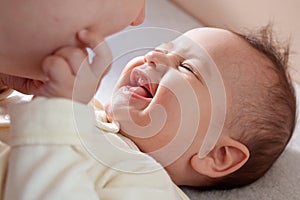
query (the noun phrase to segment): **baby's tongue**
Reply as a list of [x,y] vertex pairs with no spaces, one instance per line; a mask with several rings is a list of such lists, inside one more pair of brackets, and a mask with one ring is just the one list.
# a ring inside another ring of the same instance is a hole
[[141,96],[148,98],[149,98],[149,95],[147,91],[142,87],[131,87],[129,90],[138,95]]

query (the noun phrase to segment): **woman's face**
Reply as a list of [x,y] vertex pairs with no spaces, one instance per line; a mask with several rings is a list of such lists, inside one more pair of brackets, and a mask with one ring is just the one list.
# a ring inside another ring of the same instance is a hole
[[80,46],[76,36],[77,32],[83,29],[88,29],[97,33],[104,37],[121,30],[129,25],[137,25],[143,22],[145,11],[145,0],[112,0],[108,1],[104,0],[91,0],[87,1],[81,0],[54,0],[50,1],[42,0],[36,1],[32,0],[26,1],[9,0],[0,2],[0,11],[1,15],[0,22],[0,47],[0,72],[26,77],[39,79],[43,76],[40,67],[42,59],[59,48],[67,45],[76,46]]

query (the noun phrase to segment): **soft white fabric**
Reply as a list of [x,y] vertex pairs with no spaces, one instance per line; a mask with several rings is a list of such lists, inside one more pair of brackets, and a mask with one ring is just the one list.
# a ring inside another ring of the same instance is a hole
[[[62,99],[55,99],[37,98],[32,101],[14,106],[10,111],[11,120],[10,139],[11,148],[7,165],[9,147],[0,142],[0,185],[6,183],[5,192],[0,195],[6,200],[33,200],[86,199],[90,200],[99,199],[188,199],[177,186],[175,186],[166,172],[156,161],[149,156],[138,151],[134,144],[126,145],[130,140],[124,141],[115,134],[104,134],[95,128],[95,121],[93,108]],[[110,158],[109,168],[96,160],[82,144],[83,139],[94,139],[90,142],[96,145],[96,150]],[[124,148],[136,154],[128,154],[124,157],[105,147],[113,147],[120,144]],[[136,173],[126,173],[113,169],[119,166],[125,166]],[[110,141],[114,140],[114,145],[105,145]],[[153,171],[153,168],[161,169]],[[150,173],[138,173],[148,171]],[[111,140],[106,140],[107,136]]]

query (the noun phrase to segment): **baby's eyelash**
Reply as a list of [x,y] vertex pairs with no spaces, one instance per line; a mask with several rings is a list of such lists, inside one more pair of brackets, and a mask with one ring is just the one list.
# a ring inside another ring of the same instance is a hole
[[181,67],[190,72],[203,84],[203,82],[201,76],[195,71],[193,67],[188,64],[180,64],[179,67]]
[[179,67],[181,67],[189,71],[194,74],[194,69],[193,71],[192,67],[182,64],[180,64]]

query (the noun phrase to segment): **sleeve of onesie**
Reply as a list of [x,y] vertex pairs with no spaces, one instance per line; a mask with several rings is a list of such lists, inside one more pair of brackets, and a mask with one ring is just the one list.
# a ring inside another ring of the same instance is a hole
[[[11,123],[10,134],[10,142],[11,146],[4,198],[8,200],[50,200],[68,199],[77,200],[87,199],[91,200],[95,199],[99,199],[94,187],[94,183],[87,172],[93,163],[81,147],[79,138],[76,130],[80,128],[88,130],[93,126],[94,118],[93,110],[84,105],[63,99],[48,99],[39,97],[27,103],[16,105],[10,108]],[[80,121],[79,128],[76,124],[76,121]]]
[[[79,200],[86,199],[90,200],[101,199],[179,199],[172,183],[164,170],[159,170],[153,173],[134,175],[120,172],[105,166],[94,160],[81,144],[81,138],[78,132],[84,133],[92,132],[95,128],[94,124],[95,122],[93,109],[81,104],[62,99],[48,99],[38,97],[31,102],[14,106],[10,111],[11,121],[11,130],[10,134],[11,150],[10,154],[4,199],[25,200],[55,200],[66,199]],[[97,143],[97,149],[99,146],[99,151],[110,152],[105,148],[105,144]],[[115,163],[123,165],[131,161],[122,160]],[[148,163],[143,161],[142,166],[147,166]],[[114,159],[119,155],[112,155]],[[141,167],[137,166],[137,170]]]

